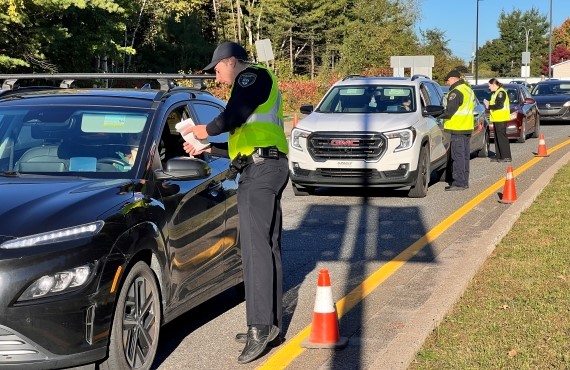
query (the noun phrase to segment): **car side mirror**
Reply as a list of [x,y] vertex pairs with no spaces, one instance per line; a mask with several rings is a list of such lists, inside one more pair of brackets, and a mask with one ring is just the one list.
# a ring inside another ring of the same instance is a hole
[[184,157],[174,157],[167,161],[163,169],[154,171],[156,179],[161,180],[175,179],[180,180],[189,180],[205,178],[211,175],[211,167],[204,161],[196,158]]

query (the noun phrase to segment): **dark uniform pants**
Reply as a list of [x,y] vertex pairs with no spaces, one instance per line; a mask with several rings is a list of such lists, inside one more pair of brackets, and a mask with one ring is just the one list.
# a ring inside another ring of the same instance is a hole
[[508,122],[493,122],[494,137],[495,145],[496,159],[511,159],[510,143],[507,134],[506,127]]
[[465,187],[469,185],[470,159],[470,135],[466,134],[457,134],[451,133],[451,148],[452,170],[452,176],[453,180],[451,185],[461,187]]
[[239,179],[238,194],[238,209],[240,224],[240,240],[244,273],[247,325],[275,325],[282,329],[282,301],[283,289],[282,285],[281,242],[282,220],[281,198],[289,177],[287,157],[282,157],[278,159],[265,159],[260,163],[252,163],[245,167]]

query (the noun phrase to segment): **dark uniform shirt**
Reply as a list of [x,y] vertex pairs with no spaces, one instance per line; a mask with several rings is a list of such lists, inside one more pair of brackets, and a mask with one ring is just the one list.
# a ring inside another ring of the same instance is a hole
[[[214,136],[226,132],[230,132],[244,124],[258,106],[266,102],[271,92],[273,82],[271,76],[264,69],[252,67],[247,67],[237,75],[225,110],[207,125],[207,132],[209,136]],[[221,144],[212,144],[212,154],[218,155],[227,156],[227,143]]]

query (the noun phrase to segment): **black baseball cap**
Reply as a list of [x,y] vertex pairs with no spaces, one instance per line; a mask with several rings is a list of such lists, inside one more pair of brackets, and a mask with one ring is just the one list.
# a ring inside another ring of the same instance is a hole
[[217,64],[222,60],[233,56],[240,60],[247,60],[247,53],[245,49],[240,45],[234,42],[226,41],[219,45],[215,50],[213,54],[211,62],[202,70],[205,72],[211,73],[214,69]]
[[461,77],[460,73],[456,70],[452,70],[446,75],[445,80],[446,82],[449,78],[454,77],[460,79]]

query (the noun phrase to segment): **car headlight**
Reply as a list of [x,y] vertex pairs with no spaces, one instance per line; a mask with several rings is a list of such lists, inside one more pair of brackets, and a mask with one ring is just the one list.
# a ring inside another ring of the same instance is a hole
[[396,152],[408,149],[412,147],[416,137],[416,130],[412,128],[391,132],[385,133],[385,134],[388,139],[399,139],[400,143],[399,144],[394,151]]
[[50,296],[63,293],[77,289],[84,285],[89,279],[94,269],[94,264],[86,264],[67,270],[58,272],[54,274],[44,275],[32,283],[24,292],[20,297],[18,301],[23,301]]
[[104,224],[104,221],[96,221],[96,222],[48,232],[9,240],[1,244],[0,248],[7,249],[12,249],[32,247],[40,245],[62,242],[67,241],[89,237],[99,233]]
[[310,134],[310,132],[306,131],[296,128],[295,127],[292,131],[290,139],[291,141],[291,146],[296,149],[300,150],[304,150],[303,149],[300,144],[300,139],[306,139]]
[[568,101],[564,103],[563,106],[566,107],[570,107],[570,101]]

